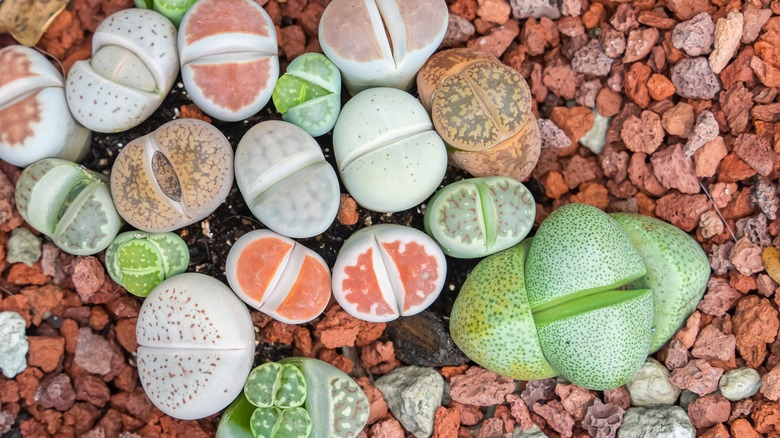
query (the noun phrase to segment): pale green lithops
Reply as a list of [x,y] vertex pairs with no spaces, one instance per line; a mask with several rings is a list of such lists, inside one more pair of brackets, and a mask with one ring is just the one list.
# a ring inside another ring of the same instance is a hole
[[52,239],[57,246],[66,252],[76,255],[90,255],[100,252],[109,245],[124,224],[113,204],[106,176],[89,170],[72,162],[54,158],[47,158],[34,163],[24,170],[17,181],[16,190],[16,205],[22,217],[35,229]]
[[174,233],[149,233],[138,231],[129,231],[118,235],[106,250],[105,259],[108,272],[112,279],[132,294],[143,297],[147,296],[155,286],[167,278],[185,271],[189,263],[189,250],[183,239]]
[[326,160],[320,147],[311,135],[294,124],[282,121],[265,121],[254,126],[244,135],[237,147],[235,157],[235,173],[238,186],[252,213],[270,229],[280,234],[295,238],[306,238],[321,234],[331,225],[338,211],[340,190],[336,172]]
[[345,186],[357,203],[368,209],[381,212],[394,212],[404,210],[418,205],[434,192],[443,178],[447,167],[447,154],[445,145],[433,128],[430,118],[418,100],[408,93],[393,88],[370,88],[353,97],[343,108],[333,132],[333,147],[338,168]]
[[483,257],[508,248],[520,242],[528,233],[533,225],[536,211],[534,199],[526,187],[517,180],[507,177],[484,177],[463,180],[451,184],[438,191],[428,204],[425,212],[424,223],[426,232],[436,240],[447,255],[459,258],[470,258]]
[[306,53],[295,58],[289,65],[285,74],[280,77],[275,86],[272,96],[274,106],[283,115],[283,119],[302,128],[312,136],[317,137],[326,133],[334,127],[341,108],[341,77],[338,68],[324,55],[317,53]]

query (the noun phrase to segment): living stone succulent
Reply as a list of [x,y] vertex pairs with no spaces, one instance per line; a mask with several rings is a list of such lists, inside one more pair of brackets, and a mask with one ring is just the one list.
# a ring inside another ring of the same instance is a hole
[[152,9],[169,19],[174,25],[178,27],[183,16],[187,11],[197,0],[134,0],[136,8]]
[[106,250],[105,257],[106,268],[111,278],[132,294],[143,297],[147,296],[153,288],[167,278],[185,271],[189,264],[189,250],[183,239],[174,233],[149,233],[138,231],[128,231],[118,235]]

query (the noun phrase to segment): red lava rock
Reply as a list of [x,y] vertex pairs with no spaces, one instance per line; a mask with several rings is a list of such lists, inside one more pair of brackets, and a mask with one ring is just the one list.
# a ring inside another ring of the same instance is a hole
[[753,57],[750,61],[750,66],[763,85],[770,87],[776,87],[780,86],[780,69],[777,68],[765,62],[757,57]]
[[104,375],[111,371],[111,362],[113,358],[113,353],[107,340],[101,336],[94,334],[90,328],[80,328],[75,354],[74,363],[85,370],[93,374]]
[[[449,14],[447,31],[440,46],[441,48],[459,46],[466,42],[475,32],[475,27],[470,21],[458,15],[453,14]],[[345,196],[343,193],[341,196]]]
[[724,333],[713,325],[707,325],[700,333],[691,351],[693,357],[706,360],[715,359],[722,361],[729,361],[734,357],[735,351],[736,339],[734,335]]
[[125,318],[117,321],[115,326],[117,342],[128,352],[132,353],[136,352],[138,346],[136,336],[136,326],[137,318]]
[[512,42],[518,35],[520,31],[518,22],[513,20],[492,29],[489,34],[468,42],[466,47],[482,50],[496,57],[500,58]]
[[659,74],[653,74],[648,81],[648,91],[650,96],[653,100],[660,101],[669,98],[674,95],[675,91],[674,85],[672,83],[666,76]]
[[461,404],[456,401],[452,401],[450,404],[450,407],[458,410],[460,417],[461,425],[468,426],[472,426],[477,424],[482,421],[483,415],[478,406]]
[[649,28],[631,30],[627,39],[625,54],[623,58],[623,63],[629,63],[641,60],[647,56],[655,45],[659,38],[660,33],[656,28]]
[[665,112],[662,117],[662,125],[668,134],[685,138],[692,132],[695,120],[693,107],[687,103],[679,102],[678,104]]
[[666,3],[667,8],[674,13],[677,18],[681,20],[689,20],[699,13],[704,12],[712,12],[712,6],[709,0],[668,0]]
[[648,85],[649,78],[652,74],[652,70],[646,65],[640,62],[636,62],[631,65],[625,77],[624,90],[628,98],[641,108],[647,108],[650,103],[650,97]]
[[179,109],[179,118],[192,118],[204,121],[208,123],[212,123],[212,119],[205,114],[194,104],[188,104],[186,105],[182,105]]
[[356,346],[361,347],[368,345],[381,337],[386,327],[386,323],[375,323],[364,321],[359,321],[360,327],[355,343]]
[[752,68],[750,66],[750,62],[754,56],[755,53],[752,46],[746,46],[737,56],[719,75],[724,88],[725,89],[729,89],[737,83],[740,82],[744,82],[750,84],[754,84],[757,79]]
[[761,436],[751,425],[748,420],[744,419],[738,419],[731,424],[731,433],[734,437],[745,438],[761,438]]
[[[549,64],[543,69],[543,84],[551,91],[557,95],[565,99],[575,99],[576,92],[583,79],[582,75],[575,72],[568,63],[559,62],[553,65]],[[556,121],[553,113],[550,118],[560,127],[565,130],[561,123]],[[577,141],[582,137],[578,137],[572,141]]]
[[[608,76],[611,70],[612,59],[606,55],[602,46],[598,41],[594,39],[577,50],[574,54],[572,58],[571,64],[574,71],[590,76],[603,77]],[[594,92],[600,88],[600,82],[596,80],[595,84],[599,87],[594,89]]]
[[435,413],[433,432],[433,438],[448,438],[457,436],[460,425],[460,415],[458,410],[453,408],[445,408],[444,406],[440,406]]
[[777,154],[773,151],[771,146],[767,140],[754,134],[740,134],[735,141],[734,146],[734,151],[739,158],[761,175],[767,176],[772,172]]
[[617,434],[618,429],[622,423],[624,413],[624,409],[614,404],[604,404],[598,399],[594,399],[594,401],[587,409],[582,425],[588,432],[589,436],[596,437],[614,438]]
[[281,28],[280,37],[280,47],[289,61],[306,52],[306,36],[300,25],[289,25]]
[[137,385],[138,375],[136,369],[126,364],[113,380],[114,385],[119,389],[125,391],[129,392],[134,390]]
[[576,143],[592,128],[595,118],[594,114],[589,108],[578,106],[573,108],[561,107],[554,107],[551,113],[550,120],[559,127],[566,133],[573,143]]
[[665,349],[665,354],[664,365],[670,370],[681,368],[687,365],[689,361],[688,348],[684,347],[677,339],[672,339]]
[[579,192],[571,197],[571,202],[587,204],[598,208],[602,210],[606,209],[609,204],[608,190],[603,185],[595,183],[583,183]]
[[670,383],[682,389],[686,389],[700,395],[710,394],[718,389],[718,382],[724,371],[723,369],[712,367],[707,361],[700,359],[695,359],[683,367],[675,369],[671,372]]
[[533,411],[544,419],[550,427],[561,435],[561,437],[567,438],[573,436],[574,419],[569,414],[563,407],[560,401],[554,400],[542,405],[537,403],[532,407]]
[[680,144],[675,144],[659,151],[651,156],[651,161],[653,168],[653,173],[661,184],[665,187],[671,189],[676,189],[683,193],[692,194],[697,194],[700,190],[699,181],[695,174],[693,159],[686,157]]
[[362,366],[367,369],[373,374],[385,374],[400,366],[400,361],[395,356],[393,345],[392,341],[385,342],[375,341],[361,349],[360,361]]
[[503,424],[503,431],[506,433],[512,433],[515,428],[515,422],[512,416],[510,409],[505,405],[497,405],[494,414],[494,418],[500,419]]
[[317,324],[314,334],[323,344],[327,348],[338,348],[344,346],[354,346],[361,326],[360,321],[350,315],[339,306],[334,304],[326,310],[323,316]]
[[652,10],[640,12],[637,17],[637,21],[642,24],[652,27],[664,30],[672,30],[677,23],[673,18],[670,18],[660,7]]
[[704,428],[713,426],[718,423],[722,423],[728,420],[731,406],[729,401],[720,394],[709,394],[695,400],[688,406],[688,414],[694,426],[698,428]]
[[755,295],[750,295],[741,299],[738,303],[732,319],[734,333],[736,337],[736,348],[740,355],[745,361],[746,366],[756,368],[763,362],[767,354],[767,344],[774,341],[780,327],[780,320],[778,320],[778,312],[772,306],[769,300]]
[[79,333],[79,329],[78,325],[75,320],[69,319],[65,319],[62,323],[60,330],[60,334],[64,337],[65,343],[64,347],[66,352],[71,354],[75,354],[78,340]]
[[57,368],[64,353],[64,339],[60,337],[38,336],[28,336],[29,349],[27,359],[28,366],[33,366],[38,367],[45,372],[52,372]]
[[780,365],[776,365],[771,370],[762,376],[760,391],[768,400],[777,401],[780,399]]
[[477,366],[473,366],[462,375],[451,377],[449,392],[452,399],[458,403],[485,406],[502,403],[505,399],[506,395],[512,393],[515,389],[515,383],[513,379],[499,375],[493,372]]
[[620,4],[611,19],[610,22],[616,29],[624,33],[625,33],[639,26],[636,20],[636,11],[630,4]]
[[737,220],[746,217],[750,216],[755,213],[755,208],[751,199],[751,192],[749,187],[741,188],[722,211],[722,213],[725,219]]
[[49,375],[42,379],[35,395],[35,399],[43,408],[53,408],[59,411],[66,411],[72,408],[75,402],[76,396],[69,376],[62,373]]
[[41,323],[44,316],[60,304],[63,298],[63,293],[58,287],[51,285],[36,287],[30,287],[22,289],[21,294],[25,296],[32,310],[32,323],[37,326]]
[[703,438],[730,438],[728,430],[722,423],[719,423],[713,427],[705,432],[700,436]]
[[359,218],[356,201],[348,194],[341,194],[340,199],[339,208],[337,214],[337,220],[343,225],[351,226],[356,224]]
[[354,364],[352,360],[343,355],[339,354],[334,350],[325,348],[319,351],[318,356],[319,359],[328,363],[343,371],[346,375],[347,374],[351,373],[354,367]]
[[670,193],[658,199],[655,212],[658,217],[670,223],[687,232],[692,231],[698,223],[700,216],[709,209],[709,202],[705,194],[690,195],[677,193]]
[[91,311],[89,319],[89,323],[90,327],[97,331],[101,331],[107,325],[109,321],[109,317],[107,312],[104,307],[100,306],[91,307]]
[[120,411],[128,414],[135,418],[145,422],[151,417],[153,406],[151,402],[144,391],[139,388],[138,390],[131,392],[121,392],[110,397],[111,407]]
[[[388,407],[380,391],[374,386],[372,384],[367,377],[360,377],[356,381],[363,391],[369,402],[369,417],[367,421],[369,425],[387,416],[388,412]],[[456,429],[460,421],[458,415],[458,420],[456,424]],[[436,430],[434,425],[434,435]]]
[[90,256],[81,256],[76,258],[73,268],[72,280],[75,287],[76,291],[83,302],[87,303],[91,302],[92,296],[98,292],[105,281],[105,270],[96,257]]
[[729,256],[730,260],[736,269],[745,276],[748,276],[761,271],[764,269],[761,257],[761,248],[751,242],[746,235],[740,238],[732,249]]
[[603,391],[606,404],[611,404],[619,407],[624,410],[630,406],[630,395],[627,389],[623,386],[616,388]]
[[728,152],[722,137],[716,137],[716,139],[705,144],[694,153],[694,171],[696,176],[706,178],[714,176],[721,161],[727,156]]
[[371,426],[368,435],[369,438],[404,438],[405,436],[404,430],[398,421],[392,417],[378,422]]
[[563,170],[563,177],[565,182],[569,189],[573,189],[585,182],[592,181],[598,178],[601,172],[599,166],[595,157],[583,157],[575,154],[567,163]]
[[526,53],[533,56],[540,55],[544,53],[546,49],[553,47],[558,46],[560,42],[560,38],[558,30],[553,21],[546,17],[542,17],[538,21],[532,17],[527,19],[523,28],[521,36],[521,40],[526,48]]
[[780,432],[780,403],[760,403],[752,414],[755,425],[755,430],[760,433],[766,434],[773,438]]
[[581,421],[585,416],[587,407],[592,404],[595,399],[595,395],[588,390],[575,385],[560,384],[556,386],[555,390],[556,394],[560,397],[563,408],[570,414],[575,421]]
[[16,263],[11,266],[8,272],[7,280],[10,284],[19,285],[43,285],[47,283],[51,280],[51,277],[44,275],[41,270],[41,261],[36,261],[33,266],[28,266],[23,263]]
[[596,106],[598,113],[604,116],[611,117],[619,113],[622,105],[622,98],[621,94],[614,91],[607,87],[602,87],[596,97]]
[[483,421],[479,430],[477,433],[476,438],[490,438],[502,436],[504,433],[504,424],[502,420],[497,418],[490,418]]
[[445,366],[441,368],[440,372],[442,376],[446,379],[450,379],[454,376],[464,374],[467,369],[469,368],[469,364],[465,364],[458,366]]
[[[733,307],[742,296],[738,291],[729,285],[728,281],[713,276],[708,282],[707,287],[707,291],[697,308],[706,314],[716,316],[723,316],[727,311]],[[692,344],[687,347],[690,348]]]
[[293,342],[295,346],[295,354],[301,356],[309,357],[313,357],[313,343],[310,331],[304,327],[299,326],[294,328],[293,335]]
[[449,11],[453,14],[458,15],[472,22],[476,17],[476,13],[478,8],[478,4],[477,0],[457,0],[449,5]]
[[747,131],[750,115],[750,111],[754,105],[752,98],[752,93],[740,82],[735,84],[724,93],[721,94],[719,101],[731,133],[736,135]]
[[101,378],[83,371],[79,371],[70,375],[72,376],[77,399],[88,402],[100,408],[104,407],[110,398],[110,390],[106,384]]
[[643,111],[641,117],[629,116],[624,122],[620,135],[626,146],[630,150],[634,152],[642,152],[648,154],[652,154],[662,142],[664,137],[664,133],[661,122],[661,118],[656,114],[650,111]]
[[506,23],[510,17],[511,8],[506,0],[479,0],[478,3],[477,15],[484,20],[495,23],[500,25]]
[[275,320],[271,320],[264,328],[261,332],[261,338],[264,342],[271,343],[277,343],[285,345],[290,345],[293,341],[293,332],[296,326]]
[[507,394],[506,399],[507,403],[509,403],[510,411],[515,422],[519,425],[520,429],[525,430],[532,428],[534,424],[531,418],[529,409],[526,405],[521,397],[513,393],[511,394]]

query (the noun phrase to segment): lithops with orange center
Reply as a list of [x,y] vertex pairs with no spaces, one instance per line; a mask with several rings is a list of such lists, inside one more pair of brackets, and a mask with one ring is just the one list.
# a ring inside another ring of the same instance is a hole
[[212,117],[226,121],[237,121],[252,116],[263,108],[270,99],[279,74],[279,68],[277,38],[273,22],[270,17],[260,5],[250,0],[200,0],[191,7],[183,17],[179,30],[178,43],[183,81],[187,91],[199,108]]
[[218,129],[208,123],[195,119],[178,119],[167,123],[151,133],[133,140],[122,148],[113,166],[111,174],[111,193],[118,211],[123,218],[135,228],[150,232],[163,232],[175,230],[203,219],[210,214],[226,199],[233,181],[233,153],[230,143]]
[[432,56],[418,74],[417,82],[422,102],[431,113],[433,123],[438,133],[449,147],[449,163],[463,169],[475,176],[508,176],[521,181],[529,176],[539,157],[541,146],[540,135],[536,120],[531,111],[531,95],[527,83],[517,71],[500,63],[497,59],[480,51],[469,49],[451,49]]

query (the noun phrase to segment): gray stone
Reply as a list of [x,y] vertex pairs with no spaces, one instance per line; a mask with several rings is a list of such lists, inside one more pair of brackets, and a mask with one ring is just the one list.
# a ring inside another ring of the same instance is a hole
[[377,379],[374,384],[381,392],[393,416],[410,432],[417,438],[428,438],[433,434],[434,416],[436,411],[441,404],[444,390],[444,379],[435,369],[412,366],[407,366],[395,370]]
[[18,313],[10,311],[0,312],[0,368],[5,376],[10,379],[13,378],[27,367],[26,356],[28,349],[28,343],[26,335],[26,323],[24,318]]
[[682,389],[676,387],[669,382],[670,374],[666,367],[652,358],[648,358],[632,379],[625,383],[631,398],[631,405],[643,407],[665,405],[674,405]]
[[696,438],[696,431],[689,419],[685,410],[678,406],[650,408],[638,407],[630,408],[625,412],[622,425],[618,432],[618,438]]
[[475,26],[468,20],[458,15],[449,13],[448,27],[443,40],[440,46],[443,48],[448,47],[452,47],[465,42],[475,33]]
[[708,54],[712,51],[712,47],[714,40],[715,25],[709,13],[703,12],[694,17],[690,20],[677,24],[672,33],[672,43],[675,48],[685,51],[689,56],[698,56]]
[[680,407],[681,407],[687,411],[688,407],[692,402],[701,397],[700,395],[694,392],[687,390],[683,390],[681,394],[679,403]]
[[28,228],[20,227],[13,230],[7,244],[6,262],[11,263],[23,263],[31,267],[41,256],[42,252],[42,239],[35,236]]
[[552,19],[558,19],[561,15],[561,0],[510,0],[510,4],[514,17],[518,19],[532,17],[537,18],[546,17]]
[[761,385],[761,378],[758,372],[754,369],[746,367],[741,367],[727,372],[722,376],[719,382],[720,393],[726,398],[731,401],[738,401],[753,396],[759,389]]
[[548,119],[539,118],[537,120],[541,135],[541,148],[552,148],[556,149],[565,148],[571,146],[571,140],[562,129],[561,129],[550,120]]
[[696,58],[682,59],[671,68],[671,79],[676,89],[676,93],[682,97],[692,99],[714,99],[722,87],[718,78],[710,68],[707,58],[701,57]]
[[588,44],[576,51],[572,60],[572,67],[575,72],[593,76],[606,77],[610,72],[613,59],[606,55],[600,43],[594,39],[589,42]]

